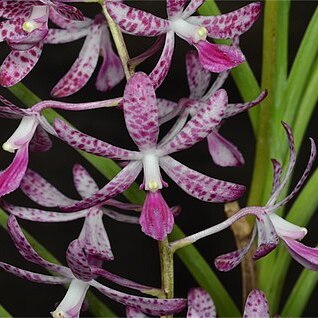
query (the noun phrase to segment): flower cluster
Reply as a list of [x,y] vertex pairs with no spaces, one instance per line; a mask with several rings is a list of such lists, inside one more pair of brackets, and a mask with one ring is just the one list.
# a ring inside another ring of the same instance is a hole
[[[159,37],[153,46],[140,56],[127,62],[134,66],[152,55],[163,46],[161,55],[155,67],[149,74],[139,71],[128,76],[123,95],[117,98],[77,104],[45,100],[27,109],[19,108],[1,96],[0,118],[22,119],[17,129],[3,145],[4,150],[16,154],[11,164],[0,173],[0,205],[9,214],[8,231],[19,253],[28,261],[36,264],[51,272],[54,276],[30,272],[1,261],[0,266],[3,270],[30,281],[47,284],[69,285],[66,295],[51,314],[55,317],[78,317],[83,306],[87,289],[94,287],[107,297],[126,306],[127,317],[146,317],[145,315],[169,315],[180,312],[188,305],[187,317],[216,317],[216,309],[210,296],[202,289],[192,289],[187,298],[162,299],[166,296],[166,290],[140,284],[106,271],[103,264],[114,259],[110,241],[103,222],[104,215],[121,222],[139,224],[143,233],[160,242],[165,241],[173,229],[175,218],[180,211],[180,207],[170,207],[164,198],[163,191],[169,191],[168,184],[161,175],[161,169],[185,192],[198,200],[214,203],[230,202],[240,198],[245,191],[245,186],[205,175],[175,160],[171,155],[189,148],[206,138],[212,159],[220,167],[244,165],[244,159],[238,148],[220,134],[219,130],[226,120],[259,104],[267,95],[266,89],[248,103],[229,103],[227,91],[222,87],[231,69],[242,63],[245,58],[239,47],[239,37],[249,30],[260,15],[261,3],[252,3],[231,13],[215,16],[193,15],[204,1],[196,0],[166,0],[167,19],[161,18],[118,1],[101,1],[103,12],[92,18],[85,17],[79,9],[69,3],[73,0],[0,0],[0,29],[1,39],[12,49],[0,68],[0,85],[11,86],[22,80],[36,65],[44,45],[66,43],[85,38],[81,51],[70,69],[54,87],[50,93],[55,97],[65,97],[75,93],[85,86],[96,68],[99,56],[103,59],[96,80],[96,89],[106,92],[123,80],[125,65],[113,50],[109,29],[114,22],[121,37],[121,32],[138,36]],[[241,250],[219,256],[214,264],[220,271],[228,271],[238,265],[251,246],[258,232],[258,245],[253,259],[267,255],[282,239],[292,256],[306,268],[318,270],[318,250],[306,246],[299,242],[306,234],[307,230],[291,223],[275,214],[276,210],[287,203],[302,186],[310,171],[316,154],[315,143],[311,140],[311,154],[306,170],[293,191],[284,199],[278,200],[291,175],[296,157],[292,133],[288,125],[284,123],[290,146],[290,160],[286,175],[282,179],[282,165],[274,159],[274,178],[272,195],[264,207],[247,207],[225,221],[199,233],[168,244],[171,251],[226,228],[242,217],[254,215],[256,220],[250,243]],[[49,135],[60,139],[73,148],[118,162],[124,168],[101,189],[81,164],[75,164],[73,169],[74,185],[81,198],[77,200],[66,196],[36,172],[28,168],[29,152],[47,151],[53,146]],[[42,112],[49,108],[70,111],[80,111],[117,106],[118,112],[122,112],[127,130],[137,149],[125,149],[88,135],[58,117],[49,123]],[[55,264],[44,259],[35,251],[24,235],[17,218],[35,222],[67,222],[84,218],[83,226],[77,238],[69,244],[66,253],[67,266]],[[163,82],[170,68],[175,44],[175,34],[197,49],[187,53],[185,61],[190,94],[175,102],[156,96],[156,90]],[[253,290],[248,297],[243,317],[269,317],[267,301],[262,291]],[[128,189],[142,172],[143,178],[140,189],[146,192],[145,202],[141,205],[118,201],[114,198]],[[42,208],[23,207],[12,204],[2,197],[18,189]],[[147,297],[132,295],[111,288],[98,282],[101,277],[114,284],[144,293]],[[175,121],[166,135],[159,139],[160,127],[168,121]],[[229,45],[211,43],[208,39],[230,39]],[[211,84],[211,72],[219,73],[215,81]]]

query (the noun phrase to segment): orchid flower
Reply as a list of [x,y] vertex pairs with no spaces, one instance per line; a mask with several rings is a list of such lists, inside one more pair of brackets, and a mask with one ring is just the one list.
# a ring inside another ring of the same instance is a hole
[[33,68],[37,62],[41,54],[45,38],[49,32],[48,23],[48,18],[55,17],[61,20],[70,21],[83,20],[83,16],[81,12],[74,7],[64,4],[60,1],[40,0],[15,1],[13,0],[2,0],[0,4],[0,17],[7,19],[7,20],[0,22],[0,41],[6,41],[12,50],[3,63],[0,70],[0,84],[3,86],[13,86],[24,78]]
[[282,123],[285,129],[289,140],[290,156],[289,164],[284,178],[281,181],[282,169],[281,164],[276,160],[272,160],[274,171],[274,178],[271,196],[264,207],[248,207],[241,210],[236,214],[244,212],[254,214],[258,214],[256,221],[256,226],[253,231],[252,236],[248,245],[240,250],[228,253],[217,257],[215,261],[215,266],[222,271],[229,271],[238,265],[251,246],[258,230],[258,247],[252,258],[257,259],[266,255],[277,246],[280,238],[284,242],[292,257],[302,265],[307,268],[313,270],[318,270],[318,249],[314,248],[308,247],[298,241],[304,238],[307,233],[307,229],[291,223],[276,214],[275,211],[291,200],[300,189],[308,176],[314,161],[316,154],[316,147],[314,142],[311,138],[311,152],[307,166],[302,176],[295,187],[290,194],[279,202],[277,201],[283,189],[286,185],[291,176],[296,160],[296,154],[293,137],[290,127],[286,123]]
[[56,119],[54,125],[56,132],[60,138],[72,146],[93,154],[117,160],[131,161],[114,179],[91,197],[62,209],[69,211],[75,211],[106,202],[110,198],[126,190],[137,177],[143,168],[144,178],[142,186],[148,193],[141,213],[140,222],[143,231],[148,235],[158,240],[163,240],[172,229],[174,221],[172,213],[162,196],[160,190],[167,185],[162,179],[160,172],[160,167],[186,192],[198,199],[209,202],[223,202],[235,200],[243,194],[245,187],[240,185],[208,177],[185,166],[169,156],[169,154],[188,148],[206,137],[222,120],[227,102],[227,96],[225,90],[219,90],[211,101],[194,116],[174,138],[162,147],[157,146],[159,130],[158,110],[155,93],[151,80],[146,74],[138,72],[128,82],[124,92],[123,103],[124,115],[128,132],[140,151],[133,151],[119,148],[82,133],[72,128],[62,121]]
[[207,37],[222,39],[228,38],[232,39],[240,35],[248,30],[258,18],[260,13],[260,3],[252,3],[242,8],[224,15],[214,16],[190,16],[203,4],[204,0],[192,0],[185,9],[186,1],[167,0],[167,11],[168,19],[163,19],[141,10],[130,7],[120,2],[114,1],[105,1],[106,8],[111,16],[122,31],[128,34],[151,37],[166,34],[166,39],[164,49],[155,69],[151,72],[150,77],[154,81],[155,88],[159,87],[166,75],[169,69],[174,48],[174,34],[176,34],[197,49],[202,66],[212,72],[218,73],[236,66],[245,60],[244,56],[239,49],[231,46],[213,44],[207,41]]
[[44,101],[39,103],[28,109],[23,109],[16,106],[4,98],[0,96],[0,100],[5,106],[0,106],[0,117],[7,118],[22,118],[21,123],[13,134],[3,145],[4,150],[12,153],[17,152],[12,162],[6,170],[0,172],[0,197],[12,192],[18,188],[27,168],[29,157],[28,149],[35,151],[46,151],[50,149],[51,143],[47,133],[54,135],[56,135],[55,131],[49,124],[41,112],[47,108],[55,108],[75,111],[92,109],[117,105],[121,98],[95,102],[74,104],[51,101]]
[[93,20],[86,18],[84,24],[82,21],[74,22],[63,29],[50,29],[44,43],[56,44],[68,42],[72,41],[86,35],[86,39],[78,57],[68,72],[56,85],[50,93],[56,97],[64,97],[75,93],[81,89],[88,81],[92,75],[97,65],[99,54],[103,59],[96,82],[96,88],[101,91],[105,92],[117,85],[123,78],[124,74],[123,69],[119,58],[114,52],[112,48],[111,41],[105,19],[103,15],[99,14]]
[[[186,56],[186,66],[188,83],[190,91],[190,98],[183,98],[177,103],[166,100],[160,99],[161,117],[159,122],[163,123],[171,119],[178,113],[179,117],[170,132],[161,143],[166,143],[182,128],[189,115],[193,117],[209,100],[223,84],[229,74],[229,71],[222,72],[218,77],[209,90],[207,91],[210,81],[211,73],[203,68],[199,61],[197,53],[193,51],[189,51]],[[212,158],[215,163],[223,167],[228,166],[240,166],[244,164],[244,158],[236,146],[231,143],[218,133],[221,123],[207,136],[208,148]],[[236,115],[260,103],[267,95],[266,89],[254,100],[250,102],[244,103],[228,104],[226,108],[224,118],[228,118]]]
[[94,287],[109,298],[127,306],[131,306],[139,309],[143,312],[154,315],[166,315],[175,313],[181,311],[186,304],[186,300],[178,298],[172,299],[158,299],[136,296],[117,291],[99,283],[94,279],[98,276],[104,277],[108,280],[123,286],[144,292],[152,292],[153,288],[139,284],[112,274],[104,270],[97,266],[92,265],[80,239],[72,241],[67,250],[66,258],[69,267],[55,264],[47,261],[37,254],[25,237],[18,223],[12,214],[8,221],[8,230],[20,254],[27,260],[41,266],[50,271],[57,273],[57,276],[52,276],[34,273],[26,270],[21,269],[6,263],[0,261],[0,267],[4,270],[17,276],[34,282],[48,284],[70,284],[66,296],[51,315],[55,318],[59,317],[72,318],[79,317],[79,313],[86,293],[90,286]]

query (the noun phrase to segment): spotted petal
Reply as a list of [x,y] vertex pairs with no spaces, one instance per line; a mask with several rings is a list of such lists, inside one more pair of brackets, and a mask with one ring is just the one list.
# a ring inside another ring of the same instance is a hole
[[113,260],[114,258],[111,248],[108,236],[106,231],[102,220],[103,212],[100,208],[96,207],[91,207],[85,219],[84,228],[83,227],[84,233],[83,242],[86,255],[103,260]]
[[109,209],[103,208],[103,213],[112,219],[117,220],[115,221],[122,222],[132,224],[139,224],[139,217],[127,215],[114,211]]
[[277,234],[274,226],[269,216],[265,210],[262,214],[258,215],[257,216],[257,222],[258,236],[258,245],[256,250],[253,256],[253,259],[256,260],[267,255],[269,253],[274,249],[275,249],[279,242],[279,238]]
[[267,94],[267,90],[265,90],[261,92],[257,98],[250,102],[243,103],[229,104],[228,105],[225,112],[225,116],[226,118],[234,116],[247,110],[257,105],[263,101],[266,98]]
[[104,2],[110,15],[122,31],[129,34],[147,36],[157,36],[165,33],[169,30],[170,26],[170,21],[157,17],[147,12],[137,9],[128,6],[119,2],[109,1]]
[[111,289],[93,280],[90,284],[97,289],[106,296],[126,306],[130,306],[138,309],[145,313],[152,315],[158,316],[167,315],[173,314],[181,311],[186,305],[186,300],[181,298],[167,299],[161,299],[149,298],[131,295]]
[[251,247],[254,241],[256,234],[256,228],[255,226],[251,236],[251,237],[247,245],[245,246],[241,249],[221,255],[217,257],[214,261],[214,264],[216,268],[220,271],[225,272],[229,271],[233,269],[240,264],[244,256],[247,254]]
[[58,29],[50,28],[48,33],[45,39],[45,43],[52,44],[58,44],[72,42],[85,36],[89,33],[90,29],[89,25],[87,28],[75,29]]
[[207,89],[209,85],[211,77],[211,73],[207,70],[203,68],[199,60],[198,55],[195,51],[189,51],[186,56],[186,67],[188,84],[190,92],[190,98],[202,98]]
[[109,90],[118,84],[124,77],[124,73],[122,65],[120,59],[116,53],[114,52],[112,47],[108,29],[106,26],[103,26],[102,29],[100,49],[100,55],[103,57],[103,61],[96,79],[96,88],[101,91],[105,92]]
[[161,125],[175,117],[179,114],[182,108],[178,103],[168,100],[162,98],[158,98],[157,101],[158,105],[159,117],[159,121],[160,125]]
[[174,50],[174,46],[175,40],[174,33],[173,31],[169,31],[166,35],[165,44],[162,53],[158,62],[153,70],[149,75],[149,78],[152,80],[154,88],[157,89],[162,83],[166,77],[168,73],[171,63],[172,57]]
[[201,107],[197,113],[183,128],[175,137],[161,148],[160,151],[163,154],[168,154],[192,147],[195,144],[204,139],[207,135],[211,133],[214,128],[218,126],[223,118],[228,99],[225,90],[219,90],[211,99],[204,104],[204,107]]
[[27,240],[22,231],[15,217],[16,216],[11,215],[8,220],[8,230],[11,237],[17,249],[22,256],[27,260],[31,262],[39,265],[49,270],[56,272],[63,276],[70,278],[72,277],[72,273],[67,267],[60,265],[54,264],[45,260],[41,257],[39,255],[33,248]]
[[139,161],[133,161],[126,166],[120,173],[101,189],[92,196],[79,202],[67,207],[61,207],[61,209],[68,211],[76,211],[84,209],[90,207],[105,203],[109,199],[121,193],[127,189],[137,177],[140,172],[142,168],[142,163]]
[[32,282],[48,284],[66,284],[70,282],[70,279],[68,278],[61,277],[57,277],[46,275],[36,273],[21,269],[12,265],[2,262],[0,262],[0,268],[1,268],[7,272],[12,274],[16,276]]
[[210,202],[226,202],[233,201],[240,197],[244,193],[245,189],[244,186],[224,181],[212,178],[202,174],[187,167],[170,157],[166,156],[160,159],[160,165],[170,178],[180,186],[186,193],[200,200]]
[[184,11],[183,10],[182,17],[184,19],[186,19],[194,13],[196,12],[199,7],[203,4],[205,0],[191,0],[190,2]]
[[167,12],[167,14],[170,20],[171,19],[176,18],[181,16],[183,9],[186,3],[186,0],[167,0],[166,6]]
[[52,142],[47,132],[40,126],[38,126],[34,134],[29,146],[30,150],[34,152],[45,152],[52,148]]
[[255,2],[236,10],[229,13],[215,16],[194,16],[187,19],[188,22],[205,27],[207,29],[209,37],[221,39],[230,38],[234,38],[235,36],[239,36],[247,31],[254,23],[258,18],[260,14],[261,10],[261,2]]
[[17,17],[28,18],[34,5],[39,5],[42,3],[39,1],[34,0],[24,1],[20,1],[18,6],[16,0],[2,0],[0,3],[0,17],[8,19],[12,19],[12,17]]
[[30,49],[25,51],[13,51],[9,53],[9,54],[3,63],[0,69],[0,84],[6,87],[14,85],[23,79],[33,68],[37,62],[40,56],[42,51],[43,43],[41,42],[36,45]]
[[144,314],[138,309],[128,306],[126,309],[126,318],[147,318],[149,317]]
[[145,150],[150,148],[154,148],[157,142],[159,131],[158,114],[158,110],[155,93],[151,80],[146,74],[139,72],[129,79],[125,88],[123,100],[124,113],[126,125],[130,135],[140,150]]
[[269,312],[269,308],[267,300],[265,295],[262,291],[254,289],[250,293],[247,298],[244,310],[243,317],[244,318],[252,318],[257,317],[268,318],[270,317]]
[[67,73],[55,86],[52,90],[51,94],[56,97],[65,97],[73,94],[79,90],[87,83],[91,76],[97,64],[99,54],[101,37],[102,29],[101,25],[97,24],[93,24],[86,38],[83,46],[78,57],[75,62]]
[[91,280],[93,277],[87,257],[84,252],[83,247],[80,241],[78,240],[73,240],[70,244],[67,250],[66,256],[68,265],[75,277],[82,281],[86,282]]
[[72,147],[100,156],[103,156],[111,159],[122,160],[135,160],[140,158],[140,154],[137,152],[124,149],[117,147],[95,138],[85,134],[68,125],[63,121],[59,119],[54,119],[54,127],[58,136]]
[[215,306],[211,297],[204,289],[200,288],[192,288],[188,293],[188,307],[187,318],[195,318],[199,317],[214,318],[216,317],[216,310]]
[[87,210],[77,212],[69,213],[56,212],[24,207],[16,206],[8,203],[1,199],[0,203],[3,209],[17,217],[27,220],[31,221],[40,222],[65,222],[74,220],[85,217],[87,213]]
[[28,143],[27,143],[19,149],[18,149],[12,162],[5,170],[0,172],[0,197],[12,192],[18,188],[24,175],[27,168],[28,163],[29,159],[28,148]]
[[77,201],[68,198],[65,196],[52,185],[43,178],[38,174],[32,170],[28,169],[21,183],[21,190],[30,198],[35,202],[41,205],[46,207],[50,207],[63,206],[72,204]]
[[231,143],[226,139],[216,132],[211,132],[207,137],[208,145],[210,154],[214,162],[218,165],[223,167],[232,166],[236,166],[236,167],[244,165],[244,159],[242,155],[236,146]]

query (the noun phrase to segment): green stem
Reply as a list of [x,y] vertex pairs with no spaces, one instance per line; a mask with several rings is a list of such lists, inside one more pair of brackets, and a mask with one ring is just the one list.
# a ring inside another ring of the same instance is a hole
[[[89,308],[90,312],[97,317],[118,317],[112,311],[95,296],[92,292],[88,291],[87,296],[90,305]],[[23,231],[27,239],[30,243],[35,249],[39,255],[48,261],[56,264],[60,264],[60,262],[42,245],[26,231],[24,229]],[[0,226],[7,230],[7,225],[8,215],[0,208]]]
[[[248,63],[249,62],[245,62],[240,65],[232,70],[231,73],[232,76],[244,101],[249,101],[255,98],[261,92],[259,85],[253,72]],[[214,0],[206,0],[204,4],[198,9],[199,14],[208,16],[211,15],[217,15],[221,14],[220,10]],[[258,119],[259,107],[257,106],[248,111],[249,115],[253,128],[255,135],[257,134],[259,121]],[[220,42],[219,40],[215,42]]]

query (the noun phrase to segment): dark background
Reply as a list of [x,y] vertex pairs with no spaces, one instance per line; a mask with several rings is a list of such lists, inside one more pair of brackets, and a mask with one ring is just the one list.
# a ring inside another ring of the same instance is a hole
[[[160,286],[160,274],[157,243],[143,234],[138,226],[119,223],[104,217],[106,226],[116,260],[105,264],[105,268],[125,277],[141,283]],[[255,142],[247,114],[242,114],[229,120],[222,128],[222,134],[240,148],[247,162],[243,168],[220,168],[213,164],[207,151],[206,140],[190,149],[176,154],[174,157],[186,165],[211,176],[246,185],[250,184],[255,146]],[[65,291],[61,286],[48,286],[27,282],[6,273],[0,272],[0,303],[11,312],[13,316],[48,316],[54,305],[64,297]],[[105,185],[105,179],[73,150],[54,137],[54,147],[47,154],[31,154],[30,166],[67,195],[78,198],[72,183],[72,166],[77,162],[83,164],[93,175],[100,186]],[[39,62],[23,82],[43,99],[49,99],[49,91],[68,70],[79,53],[83,40],[79,40],[69,44],[45,46]],[[135,149],[124,125],[122,113],[114,109],[106,109],[81,113],[61,111],[62,115],[84,132],[125,148]],[[175,220],[186,233],[191,234],[224,220],[223,205],[201,202],[187,195],[163,174],[164,179],[169,182],[169,188],[162,191],[169,205],[181,204],[183,213]],[[82,220],[70,223],[42,224],[20,221],[23,226],[52,252],[60,261],[65,263],[65,251],[70,241],[78,236],[82,224]],[[171,71],[163,84],[157,91],[157,96],[175,100],[188,95],[185,73],[184,56],[190,48],[184,41],[177,38]],[[292,62],[306,26],[317,4],[317,1],[293,1],[291,8],[290,37],[290,60]],[[262,17],[241,39],[241,48],[256,75],[260,80],[262,51]],[[227,230],[219,234],[201,241],[195,244],[213,268],[213,258],[235,248],[231,232]],[[23,268],[45,273],[42,269],[23,260],[16,251],[7,233],[1,228],[0,233],[0,259]],[[75,102],[99,100],[121,96],[124,86],[124,82],[109,93],[99,93],[94,87],[96,72],[94,76],[80,92],[62,100]],[[186,297],[187,289],[198,285],[176,257],[175,266],[175,278],[176,296]],[[241,294],[240,267],[228,273],[217,273],[224,285],[230,292],[237,304],[241,308]],[[144,51],[154,40],[129,36],[125,36],[130,55],[134,56]],[[145,3],[138,1],[131,4],[164,17],[164,1],[152,1]],[[5,142],[17,126],[17,121],[7,121],[0,118],[1,143]],[[284,290],[283,301],[287,296],[302,268],[294,261]],[[228,12],[247,4],[245,1],[218,1],[222,12]],[[233,82],[230,78],[225,85],[231,102],[240,102],[241,98]],[[317,215],[309,227],[309,234],[304,243],[314,245],[317,241]],[[10,202],[22,205],[35,206],[19,192],[9,196]],[[305,142],[299,156],[298,168],[302,171],[309,151],[309,144]],[[318,316],[318,309],[314,302],[317,292],[303,315],[308,316]],[[88,16],[93,16],[100,8],[94,4],[79,5]],[[317,113],[312,120],[306,136],[312,136],[315,140],[317,135]],[[154,66],[160,54],[158,54],[142,65],[139,69],[148,72]],[[109,300],[105,297],[99,295],[114,310],[123,315],[124,307]],[[4,169],[13,157],[2,150],[0,168]],[[6,44],[1,44],[1,54],[2,60],[9,51]],[[6,90],[1,88],[1,93],[22,107]],[[241,207],[246,204],[247,193],[240,200]]]

